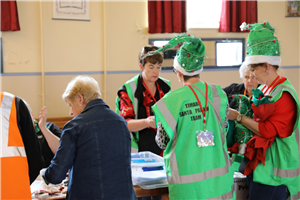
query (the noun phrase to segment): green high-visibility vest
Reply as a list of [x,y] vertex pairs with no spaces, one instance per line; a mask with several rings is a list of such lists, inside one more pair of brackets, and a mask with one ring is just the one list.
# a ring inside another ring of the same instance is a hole
[[[135,115],[135,119],[138,119],[138,100],[134,95],[137,88],[138,81],[140,74],[138,74],[126,82],[123,86],[125,86],[127,93],[133,105],[133,107]],[[138,152],[138,145],[137,143],[139,139],[139,132],[137,131],[135,132],[136,140],[131,134],[131,149],[132,153],[137,152]],[[119,106],[120,102],[120,100],[119,96],[117,96],[116,101],[116,113],[119,114],[120,114]],[[171,87],[171,84],[169,80],[160,77],[158,78],[165,82]]]
[[[164,152],[164,157],[165,165],[169,187],[169,195],[170,199],[208,199],[212,198],[217,199],[235,199],[233,172],[227,151],[226,136],[226,131],[223,125],[226,118],[226,110],[228,102],[227,97],[219,85],[208,84],[208,99],[206,117],[206,130],[213,132],[214,140],[214,146],[200,147],[197,144],[196,131],[203,130],[203,115],[201,111],[196,98],[189,87],[182,87],[167,94],[152,107],[156,118],[156,122],[160,121],[170,139]],[[206,87],[204,82],[197,82],[193,87],[204,110],[205,102],[205,95]]]
[[290,194],[290,199],[295,200],[300,198],[300,168],[299,163],[300,157],[299,138],[300,120],[299,113],[300,115],[299,100],[297,94],[294,88],[290,82],[287,79],[284,83],[280,84],[273,89],[270,95],[273,96],[272,100],[276,102],[281,97],[283,92],[289,92],[297,103],[297,119],[293,129],[293,133],[288,137],[284,138],[276,137],[270,148],[268,148],[265,154],[265,166],[260,162],[257,166],[253,173],[253,181],[263,184],[275,186],[284,185],[288,187]]

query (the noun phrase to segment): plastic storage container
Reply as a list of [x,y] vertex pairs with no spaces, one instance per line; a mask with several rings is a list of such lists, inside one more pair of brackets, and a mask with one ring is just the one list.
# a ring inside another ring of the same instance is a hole
[[131,165],[132,171],[147,171],[158,170],[162,170],[164,166],[164,159],[161,157],[151,152],[147,151],[142,151],[144,152],[135,153],[131,153]]
[[134,186],[135,185],[139,185],[141,188],[146,189],[152,189],[164,187],[167,187],[168,185],[166,173],[164,170],[158,170],[156,171],[137,172],[132,173],[132,178]]
[[249,190],[247,182],[247,180],[246,176],[245,176],[239,172],[234,172],[234,189],[236,193],[236,199],[243,200],[247,200],[249,195]]
[[131,153],[131,159],[132,177],[133,183],[134,185],[138,185],[142,188],[147,189],[151,189],[163,187],[168,187],[166,173],[164,169],[164,159],[161,157],[153,153],[148,151],[144,151],[144,152],[135,153]]

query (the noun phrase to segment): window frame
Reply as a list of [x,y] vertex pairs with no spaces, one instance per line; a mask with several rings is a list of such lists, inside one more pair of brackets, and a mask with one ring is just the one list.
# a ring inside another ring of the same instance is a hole
[[[245,55],[245,38],[201,38],[202,41],[215,41],[215,50],[217,47],[217,43],[234,42],[242,42],[242,62],[244,61]],[[223,66],[212,65],[208,66],[205,66],[202,68],[207,69],[211,69],[219,71],[216,69],[236,69],[240,67],[241,65]],[[158,40],[161,41],[168,41],[172,39],[173,38],[149,38],[149,43],[150,45],[154,45],[154,42]],[[162,71],[167,70],[172,70],[173,68],[173,66],[162,66]],[[217,51],[215,51],[215,65],[217,62]],[[164,58],[164,60],[167,59],[174,59],[172,58]],[[165,55],[165,52],[164,53]]]

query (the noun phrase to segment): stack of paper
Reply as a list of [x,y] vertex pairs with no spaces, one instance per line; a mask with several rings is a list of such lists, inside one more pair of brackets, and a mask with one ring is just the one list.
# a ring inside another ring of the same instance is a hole
[[166,174],[164,170],[158,170],[156,171],[137,172],[133,172],[132,175],[132,177],[134,185],[139,185],[141,188],[146,189],[151,189],[163,187],[167,187],[168,185]]

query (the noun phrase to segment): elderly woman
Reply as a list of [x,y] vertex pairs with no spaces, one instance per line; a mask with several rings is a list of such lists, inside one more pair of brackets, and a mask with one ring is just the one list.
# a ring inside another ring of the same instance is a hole
[[253,74],[251,74],[245,62],[243,62],[239,70],[240,77],[243,81],[243,83],[241,84],[234,83],[222,89],[226,92],[229,102],[229,107],[235,109],[237,108],[235,100],[233,100],[232,95],[237,94],[242,94],[246,96],[251,97],[252,96],[252,92],[251,89],[259,87],[258,86],[258,84]]
[[255,93],[259,92],[259,96],[255,95],[252,106],[254,119],[239,114],[236,110],[229,110],[229,119],[236,120],[253,132],[255,134],[248,143],[244,159],[245,168],[241,169],[247,177],[249,184],[249,200],[260,199],[275,199],[286,200],[290,195],[290,199],[300,199],[300,175],[299,154],[300,150],[299,145],[300,141],[299,128],[300,124],[299,111],[299,100],[296,92],[289,80],[285,77],[278,75],[278,69],[281,61],[278,40],[274,35],[274,28],[267,22],[254,24],[242,26],[251,29],[247,43],[247,52],[246,61],[249,66],[250,71],[261,85]]
[[[236,99],[233,98],[233,95],[241,94],[246,96],[250,98],[252,97],[252,93],[251,89],[257,88],[259,84],[257,82],[253,74],[251,74],[247,66],[246,62],[243,62],[239,69],[240,78],[244,81],[240,84],[234,83],[222,89],[226,92],[229,103],[229,107],[234,109],[238,109],[239,105]],[[237,153],[244,154],[245,144],[249,139],[251,132],[247,131],[246,132],[246,138],[245,135],[237,134],[241,131],[236,130],[236,124],[234,121],[230,120],[228,121],[227,138],[227,142],[228,150],[232,153]]]
[[125,120],[110,109],[102,99],[98,83],[92,77],[84,76],[78,76],[70,81],[62,97],[70,108],[70,114],[75,117],[64,126],[58,150],[50,165],[42,175],[46,184],[50,183],[57,184],[61,182],[66,176],[69,170],[69,182],[67,195],[67,199],[125,199],[130,200],[136,198],[133,188],[131,176],[130,135]]

